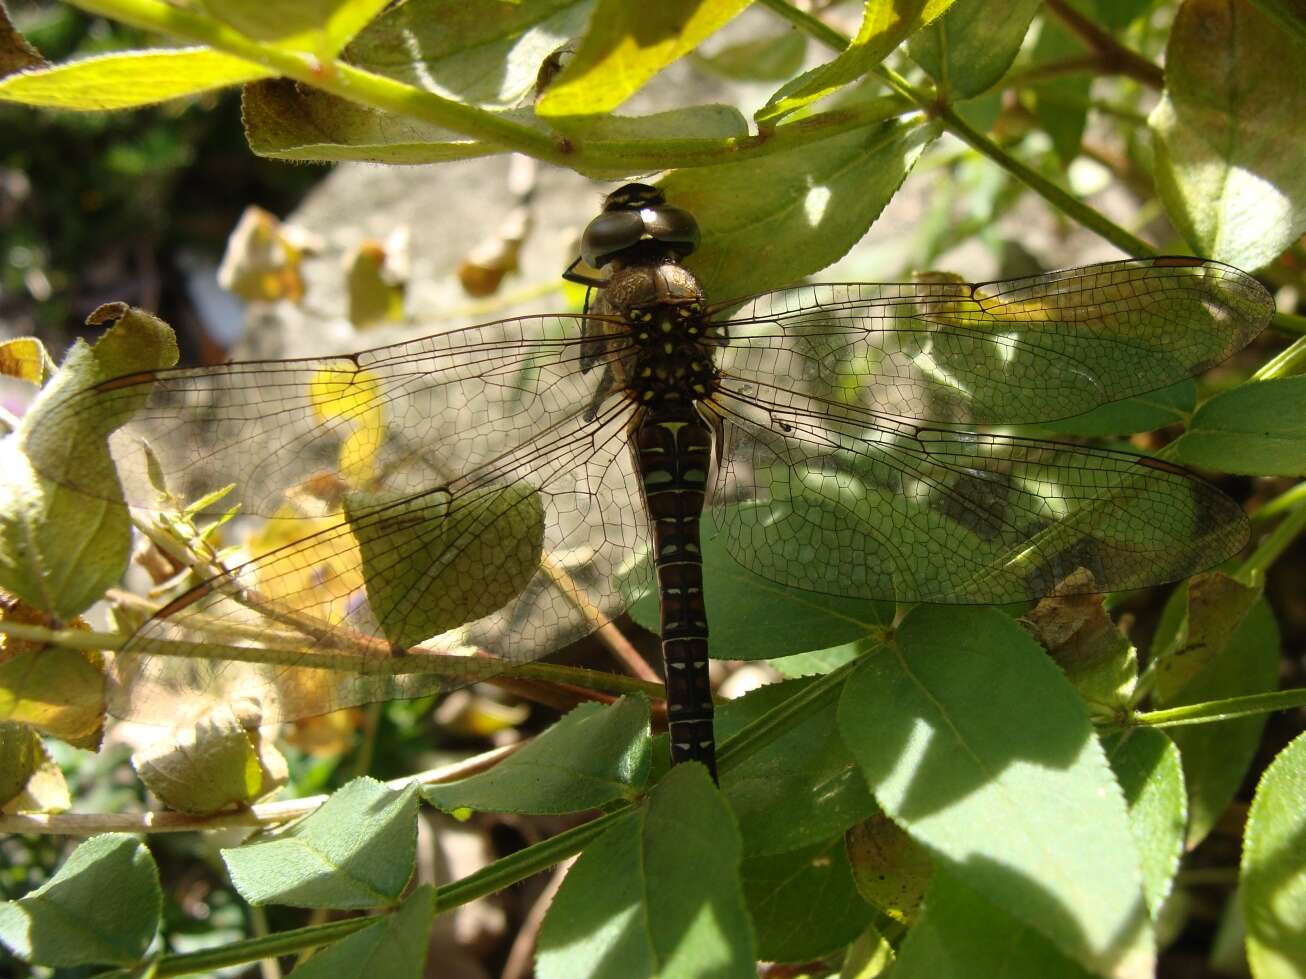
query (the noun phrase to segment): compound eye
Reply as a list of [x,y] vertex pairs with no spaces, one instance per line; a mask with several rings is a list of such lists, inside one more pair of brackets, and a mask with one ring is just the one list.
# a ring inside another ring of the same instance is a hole
[[581,254],[586,263],[599,270],[617,253],[639,242],[644,235],[645,225],[639,212],[614,210],[599,215],[590,222],[581,239]]
[[683,254],[690,254],[700,243],[700,233],[696,220],[688,211],[674,206],[664,204],[643,212],[645,230],[648,235],[656,240],[679,246],[679,251]]

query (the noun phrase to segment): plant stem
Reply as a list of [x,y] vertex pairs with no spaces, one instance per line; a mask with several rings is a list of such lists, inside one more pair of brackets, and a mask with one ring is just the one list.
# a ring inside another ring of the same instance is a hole
[[1158,66],[1138,53],[1126,47],[1107,31],[1071,7],[1063,0],[1045,0],[1045,5],[1065,26],[1093,49],[1106,64],[1109,71],[1126,75],[1155,90],[1161,90],[1164,85],[1164,74]]
[[[310,667],[352,673],[363,672],[376,673],[386,666],[393,675],[433,673],[492,682],[497,675],[571,685],[618,694],[641,693],[658,700],[665,696],[663,685],[607,672],[547,663],[513,664],[466,656],[443,654],[414,647],[405,655],[381,656],[349,652],[305,652],[302,647],[253,647],[229,645],[217,642],[197,643],[174,640],[151,640],[142,652],[152,656],[231,661],[267,665]],[[23,623],[0,621],[0,635],[84,651],[114,651],[122,648],[127,638],[119,634],[66,629],[60,630]]]
[[1243,585],[1256,586],[1261,582],[1269,568],[1298,537],[1306,526],[1306,505],[1298,505],[1288,513],[1261,542],[1233,576]]
[[1180,726],[1234,719],[1298,707],[1306,706],[1306,688],[1295,688],[1288,690],[1249,695],[1149,711],[1138,712],[1132,716],[1131,723],[1159,728]]
[[[1264,364],[1252,375],[1252,379],[1259,381],[1291,376],[1306,371],[1306,336],[1301,336],[1295,341]],[[1277,315],[1274,320],[1276,326],[1281,326]]]

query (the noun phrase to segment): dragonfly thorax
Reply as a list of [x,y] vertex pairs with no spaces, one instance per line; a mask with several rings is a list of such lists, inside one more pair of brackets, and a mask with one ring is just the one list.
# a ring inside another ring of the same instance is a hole
[[717,379],[713,360],[716,344],[710,340],[703,291],[693,274],[673,260],[651,265],[638,265],[617,270],[595,307],[625,321],[625,331],[632,344],[622,374],[632,398],[642,404],[700,400],[710,395]]

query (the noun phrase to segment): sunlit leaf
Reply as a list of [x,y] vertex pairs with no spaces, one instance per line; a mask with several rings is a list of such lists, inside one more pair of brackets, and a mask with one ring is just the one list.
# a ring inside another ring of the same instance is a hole
[[98,55],[46,68],[32,69],[0,79],[0,101],[73,111],[102,111],[135,108],[266,78],[275,73],[253,63],[205,47],[174,50],[149,50]]
[[1170,218],[1196,252],[1252,271],[1265,266],[1306,231],[1306,169],[1300,166],[1296,135],[1299,122],[1297,108],[1306,96],[1306,41],[1248,3],[1229,3],[1224,0],[1188,0],[1179,7],[1166,50],[1166,93],[1149,118],[1155,145],[1157,186]]
[[637,5],[618,0],[600,0],[573,58],[541,97],[535,109],[542,118],[603,113],[616,108],[646,83],[652,76],[690,51],[743,10],[749,0],[673,0],[651,5]]
[[[88,607],[122,577],[130,545],[129,515],[121,504],[121,494],[106,438],[142,404],[144,395],[119,398],[112,414],[63,411],[63,406],[78,390],[119,374],[175,364],[177,349],[172,331],[158,319],[122,304],[109,304],[92,314],[89,325],[114,324],[93,347],[79,341],[70,352],[56,377],[43,389],[15,433],[0,443],[0,585],[32,606],[67,621]],[[78,485],[102,487],[102,495],[95,499],[38,475],[74,471],[82,477]]]
[[370,778],[357,778],[335,792],[321,808],[272,838],[221,851],[234,885],[245,900],[254,905],[273,903],[303,907],[347,909],[388,906],[397,903],[413,872],[416,842],[417,794],[414,785],[396,791]]
[[199,5],[212,16],[250,38],[291,50],[309,52],[324,59],[333,57],[386,6],[388,0],[297,0],[292,4],[270,4],[262,0],[198,0]]
[[868,0],[860,29],[847,48],[833,60],[806,73],[781,89],[755,117],[759,125],[774,125],[780,118],[830,94],[859,78],[880,62],[904,40],[945,12],[954,0]]

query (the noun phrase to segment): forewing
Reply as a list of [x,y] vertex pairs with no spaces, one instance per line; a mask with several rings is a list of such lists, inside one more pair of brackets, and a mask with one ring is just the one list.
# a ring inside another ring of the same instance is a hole
[[1133,455],[1035,439],[965,433],[894,422],[856,408],[804,406],[801,399],[766,385],[749,385],[746,393],[726,384],[712,401],[722,418],[723,447],[712,499],[727,549],[742,565],[782,584],[832,594],[907,602],[996,604],[1027,601],[1059,590],[1064,594],[1129,589],[1183,578],[1231,556],[1247,541],[1248,524],[1237,503],[1189,472]]
[[583,339],[581,316],[541,316],[503,320],[350,355],[298,360],[235,363],[214,367],[143,372],[106,381],[49,406],[28,439],[43,476],[92,496],[115,498],[93,456],[65,443],[71,419],[94,419],[100,437],[109,437],[127,503],[153,509],[162,505],[155,483],[160,475],[170,491],[190,500],[230,483],[235,488],[223,506],[239,501],[242,514],[268,517],[281,513],[288,494],[327,473],[340,477],[349,487],[377,486],[414,493],[469,472],[499,454],[531,441],[561,418],[581,414],[592,401],[608,352]]
[[778,383],[800,393],[909,419],[948,424],[987,425],[1043,422],[1081,414],[1100,405],[1163,387],[1229,357],[1265,327],[1274,309],[1270,296],[1257,281],[1230,266],[1183,257],[1128,260],[979,285],[946,281],[899,284],[852,284],[804,286],[751,298],[724,323],[729,338],[718,359],[725,376],[741,383]]

